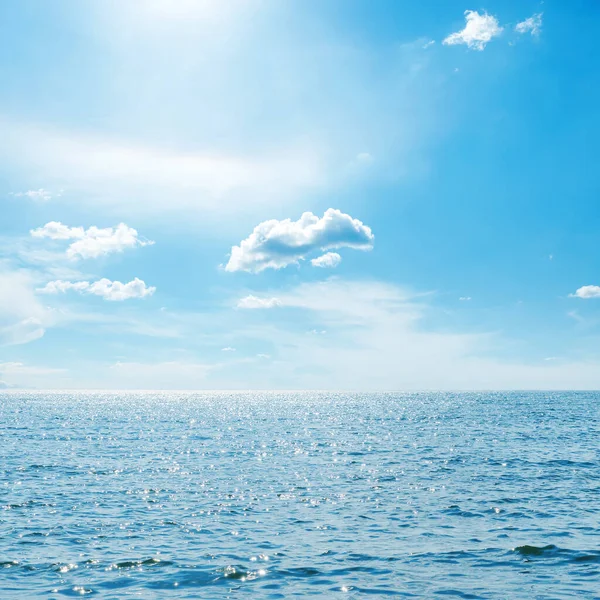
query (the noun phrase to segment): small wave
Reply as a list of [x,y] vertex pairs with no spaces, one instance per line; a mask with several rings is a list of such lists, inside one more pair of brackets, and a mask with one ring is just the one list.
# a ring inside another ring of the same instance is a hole
[[558,549],[555,545],[549,544],[551,545],[541,546],[525,545],[514,548],[513,551],[524,556],[538,556],[547,555],[552,553],[556,553]]
[[561,558],[564,562],[577,563],[596,563],[600,562],[600,553],[592,552],[584,552],[568,549],[560,548],[552,544],[544,546],[525,545],[514,548],[513,551],[525,557],[550,557]]

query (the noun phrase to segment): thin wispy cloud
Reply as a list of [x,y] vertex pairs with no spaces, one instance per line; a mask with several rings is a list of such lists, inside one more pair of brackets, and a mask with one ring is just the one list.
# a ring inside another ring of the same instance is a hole
[[25,192],[12,193],[11,196],[16,197],[20,197],[27,198],[34,201],[46,202],[54,198],[60,197],[63,193],[59,192],[54,193],[49,191],[42,188],[35,190],[29,190]]
[[542,27],[542,23],[543,13],[538,13],[528,18],[523,21],[518,23],[515,27],[515,31],[521,34],[529,33],[534,36],[539,36],[541,32]]
[[50,294],[57,294],[72,291],[84,294],[89,294],[99,296],[109,301],[122,301],[132,299],[138,299],[150,296],[156,291],[156,287],[147,286],[144,281],[136,277],[132,281],[125,283],[114,281],[104,278],[92,283],[85,281],[74,282],[57,280],[49,282],[42,288],[38,289],[39,293]]
[[53,180],[84,193],[88,201],[120,210],[136,208],[152,212],[162,212],[180,209],[223,209],[219,201],[225,197],[235,199],[236,206],[251,202],[266,202],[302,189],[309,189],[322,182],[324,176],[321,149],[310,143],[282,143],[277,149],[266,152],[217,151],[213,148],[186,152],[99,135],[92,135],[11,122],[0,115],[0,126],[3,130],[3,137],[0,141],[0,157],[14,165],[36,164],[37,170]]
[[32,275],[24,270],[0,270],[0,345],[12,345],[25,344],[40,338],[44,335],[47,325],[52,320],[48,309],[44,307],[34,293],[34,281]]

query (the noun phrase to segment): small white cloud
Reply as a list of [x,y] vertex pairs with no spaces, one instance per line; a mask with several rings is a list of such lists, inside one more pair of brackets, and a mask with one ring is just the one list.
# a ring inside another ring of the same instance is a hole
[[272,357],[268,354],[266,354],[260,353],[255,356],[260,359],[264,359],[266,360],[271,358]]
[[486,13],[480,14],[476,11],[467,10],[465,12],[466,24],[464,29],[450,35],[443,40],[443,44],[448,45],[453,45],[464,44],[473,49],[481,51],[485,49],[486,44],[502,33],[503,29],[499,24],[497,18]]
[[59,197],[62,195],[61,192],[53,193],[47,190],[41,188],[37,190],[31,190],[24,192],[10,194],[14,197],[25,197],[32,200],[42,202],[46,202],[50,200],[54,197]]
[[435,42],[434,40],[430,40],[423,45],[423,49],[427,49],[435,44]]
[[239,300],[237,304],[237,308],[246,309],[268,309],[276,307],[281,306],[281,301],[277,298],[260,298],[250,295]]
[[311,260],[311,264],[316,267],[325,268],[335,268],[340,264],[342,260],[341,256],[337,253],[329,252],[317,258]]
[[559,359],[556,357],[547,357],[543,360],[548,361],[555,361]]
[[588,285],[589,286],[584,286],[578,289],[574,294],[570,294],[570,297],[576,297],[584,299],[596,298],[600,298],[600,286]]
[[64,281],[58,280],[47,283],[45,287],[36,291],[41,293],[52,294],[64,293],[68,291],[75,291],[81,293],[96,295],[110,301],[120,301],[137,298],[143,298],[151,295],[156,291],[155,287],[146,286],[145,282],[137,278],[127,283],[123,283],[118,281],[112,281],[105,278],[91,283],[86,281],[74,282]]
[[470,301],[473,299],[470,297],[466,296],[464,297],[460,297],[459,300],[462,301]]
[[225,347],[220,351],[225,352],[235,352],[236,350],[236,348],[230,347]]
[[315,251],[346,247],[364,250],[369,250],[373,247],[374,236],[370,228],[357,219],[336,209],[329,208],[321,219],[310,212],[305,212],[297,222],[287,219],[280,221],[273,219],[257,225],[251,235],[237,246],[232,247],[230,258],[225,268],[228,272],[243,271],[257,273],[269,268],[279,269],[296,263]]
[[52,221],[39,228],[30,231],[32,236],[38,238],[49,238],[55,240],[74,240],[67,249],[67,256],[71,258],[94,258],[114,252],[121,252],[125,249],[140,246],[153,245],[153,241],[140,239],[136,230],[122,223],[114,228],[100,228],[92,226],[86,230],[82,227],[69,227],[59,222]]
[[537,36],[541,33],[542,23],[542,19],[543,13],[538,13],[519,23],[515,27],[515,31],[521,34],[531,33],[532,36]]

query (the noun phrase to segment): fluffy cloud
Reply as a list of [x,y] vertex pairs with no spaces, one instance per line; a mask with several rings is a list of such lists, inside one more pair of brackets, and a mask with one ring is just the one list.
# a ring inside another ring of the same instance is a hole
[[531,35],[536,36],[540,34],[542,25],[542,13],[538,13],[527,19],[523,21],[518,23],[515,27],[515,31],[522,34],[531,33]]
[[272,298],[264,299],[251,295],[250,295],[239,300],[237,304],[237,308],[246,309],[267,309],[276,307],[281,306],[281,301],[277,298]]
[[67,249],[67,255],[71,258],[94,258],[114,252],[121,252],[125,249],[140,246],[151,245],[155,242],[140,239],[136,230],[122,223],[114,228],[100,228],[92,226],[86,230],[82,227],[69,227],[59,222],[52,221],[40,228],[31,230],[31,236],[38,238],[49,238],[55,240],[74,240]]
[[589,286],[584,286],[578,289],[575,294],[571,294],[571,297],[576,297],[584,299],[596,298],[600,298],[600,286],[588,285]]
[[152,295],[157,288],[146,286],[145,282],[136,277],[135,279],[127,283],[123,283],[118,281],[114,281],[104,278],[92,283],[86,281],[76,282],[62,281],[60,280],[48,282],[45,287],[37,290],[42,293],[53,294],[64,293],[68,291],[75,291],[99,296],[110,301],[120,301],[137,298],[141,298]]
[[499,24],[497,18],[486,13],[480,14],[476,11],[467,10],[465,13],[466,23],[465,28],[458,32],[453,33],[443,40],[443,44],[450,45],[466,44],[470,49],[483,50],[488,42],[502,33],[503,29]]
[[342,258],[338,253],[329,252],[317,258],[311,260],[311,264],[316,267],[327,268],[334,268],[338,266],[341,262]]
[[256,226],[248,238],[232,248],[230,257],[225,270],[232,272],[238,271],[259,272],[269,268],[279,269],[298,262],[314,251],[347,247],[364,250],[372,249],[374,238],[371,229],[360,221],[338,210],[329,208],[321,218],[307,211],[296,222],[290,219],[265,221]]

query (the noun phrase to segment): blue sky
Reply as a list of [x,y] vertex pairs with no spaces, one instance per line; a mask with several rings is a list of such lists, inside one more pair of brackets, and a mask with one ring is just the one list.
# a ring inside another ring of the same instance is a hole
[[600,388],[600,176],[597,170],[600,92],[599,5],[596,1],[497,1],[478,6],[447,0],[412,2],[352,0],[212,0],[68,1],[16,0],[1,3],[0,194],[0,387],[54,388],[229,389],[501,389]]

